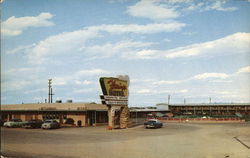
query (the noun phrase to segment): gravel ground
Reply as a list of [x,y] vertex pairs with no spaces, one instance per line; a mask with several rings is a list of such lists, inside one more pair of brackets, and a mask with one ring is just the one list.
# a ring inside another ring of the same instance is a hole
[[65,128],[53,130],[32,129],[6,128],[1,128],[1,153],[3,157],[19,158],[77,158],[75,157],[84,158],[227,158],[250,158],[250,128],[250,123],[217,124],[173,123],[166,123],[162,129],[144,129],[141,125],[133,128],[107,131],[104,127]]

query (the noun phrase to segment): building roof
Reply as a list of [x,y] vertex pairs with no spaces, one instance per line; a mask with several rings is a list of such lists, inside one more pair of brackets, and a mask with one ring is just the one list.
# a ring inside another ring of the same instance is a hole
[[[170,105],[166,104],[165,105],[171,106],[169,107],[173,106],[171,107],[176,106],[250,106],[250,103],[212,103],[208,104],[202,103],[199,104],[196,103],[192,104],[168,104]],[[159,105],[164,105],[162,104],[156,104]]]
[[35,104],[15,104],[1,105],[1,111],[29,111],[36,110],[34,111],[43,110],[62,111],[66,111],[64,110],[71,111],[77,111],[96,110],[107,111],[107,106],[102,104],[98,104],[82,103],[37,103]]

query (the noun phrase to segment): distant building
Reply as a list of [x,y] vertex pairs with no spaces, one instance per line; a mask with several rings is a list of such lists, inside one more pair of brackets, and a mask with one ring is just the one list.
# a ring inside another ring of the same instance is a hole
[[170,105],[163,103],[159,103],[161,104],[157,104],[157,107],[164,107],[165,105],[166,109],[168,109],[175,115],[200,115],[215,116],[219,116],[234,115],[238,114],[246,116],[249,116],[250,114],[250,103],[231,103],[225,104],[227,103],[213,104],[170,104]]
[[94,126],[104,124],[106,124],[108,120],[107,113],[107,108],[106,106],[101,104],[79,103],[43,103],[39,104],[21,104],[5,105],[1,105],[1,119],[6,120],[10,120],[15,118],[22,119],[22,121],[27,121],[33,119],[39,119],[43,120],[50,119],[55,119],[59,121],[61,123],[63,123],[66,118],[70,118],[74,119],[76,125],[77,124],[83,126]]

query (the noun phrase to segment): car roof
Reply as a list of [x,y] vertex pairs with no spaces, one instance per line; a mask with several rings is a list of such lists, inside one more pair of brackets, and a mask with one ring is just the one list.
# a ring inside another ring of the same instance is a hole
[[147,121],[158,121],[160,120],[154,119],[150,119]]

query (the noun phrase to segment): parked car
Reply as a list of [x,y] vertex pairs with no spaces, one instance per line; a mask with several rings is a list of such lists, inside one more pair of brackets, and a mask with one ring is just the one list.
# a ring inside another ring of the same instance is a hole
[[0,122],[0,126],[2,127],[6,121],[1,119]]
[[44,122],[41,127],[43,128],[41,129],[53,129],[60,128],[60,124],[55,120],[48,120],[44,121]]
[[24,121],[23,123],[21,119],[12,119],[12,120],[5,122],[3,126],[8,128],[11,127],[22,127],[24,123]]
[[43,123],[43,121],[38,119],[33,119],[29,121],[24,124],[23,127],[28,128],[41,128],[41,127]]
[[155,119],[149,119],[148,121],[144,123],[144,127],[147,128],[161,128],[163,125],[159,120]]

